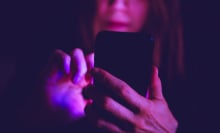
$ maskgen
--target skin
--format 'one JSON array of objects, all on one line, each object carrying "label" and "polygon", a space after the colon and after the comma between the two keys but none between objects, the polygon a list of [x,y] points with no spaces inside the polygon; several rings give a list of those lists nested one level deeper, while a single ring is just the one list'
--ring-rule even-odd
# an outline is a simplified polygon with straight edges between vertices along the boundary
[{"label": "skin", "polygon": [[[94,52],[88,55],[84,55],[81,49],[75,49],[69,54],[57,49],[52,56],[48,66],[45,73],[43,85],[47,93],[48,99],[48,104],[55,110],[58,108],[65,106],[72,120],[77,120],[83,117],[87,117],[90,122],[95,126],[104,131],[118,133],[130,132],[135,133],[149,132],[150,133],[173,133],[176,131],[178,123],[172,114],[162,93],[161,81],[158,75],[158,70],[155,66],[153,69],[152,80],[148,88],[148,92],[146,98],[140,95],[126,83],[102,69],[98,68],[94,68]],[[94,19],[94,34],[96,34],[100,31],[107,30],[129,32],[133,32],[141,30],[147,20],[148,8],[149,5],[147,0],[97,0],[97,13]],[[113,98],[112,96],[100,92],[98,88],[90,88],[85,90],[85,88],[92,84],[93,80],[94,79],[108,87],[110,91],[112,91],[116,97],[119,97],[125,101],[126,105],[129,105],[129,108]],[[104,111],[107,115],[111,115],[117,122],[112,121],[96,111]],[[83,97],[83,91],[85,91],[86,95],[92,99],[93,102]]]},{"label": "skin", "polygon": [[69,115],[73,120],[77,120],[81,118],[85,115],[84,111],[85,107],[91,101],[85,99],[82,94],[83,89],[85,88],[92,83],[92,78],[90,74],[87,72],[89,71],[93,68],[94,64],[94,54],[92,53],[88,55],[84,56],[84,55],[81,49],[75,49],[70,53],[72,54],[68,54],[60,50],[56,50],[52,55],[48,64],[49,64],[45,69],[45,73],[43,77],[43,85],[46,91],[48,98],[48,103],[50,107],[54,110],[56,110],[62,107],[66,108]]},{"label": "skin", "polygon": [[123,31],[124,32],[135,32],[140,30],[143,26],[147,20],[148,11],[149,5],[147,0],[111,0],[113,1],[107,0],[97,0],[97,8],[96,15],[94,19],[94,30],[96,35],[100,30]]},{"label": "skin", "polygon": [[[160,80],[158,76],[158,69],[155,67],[153,67],[152,81],[149,87],[148,97],[144,97],[140,95],[136,92],[128,85],[124,82],[102,69],[98,68],[94,68],[92,72],[94,77],[97,81],[102,83],[106,85],[115,95],[123,99],[130,108],[128,108],[107,94],[100,93],[100,92],[97,88],[91,89],[87,92],[96,103],[98,105],[94,106],[93,103],[86,108],[86,112],[88,116],[91,123],[100,128],[101,130],[110,132],[119,133],[127,133],[125,132],[140,133],[146,132],[155,133],[166,133],[175,132],[177,125],[176,121],[169,109],[165,99],[164,98],[162,93],[162,89]],[[108,112],[105,114],[109,114],[117,121],[110,121],[108,117],[100,115],[99,111],[103,111]]]}]

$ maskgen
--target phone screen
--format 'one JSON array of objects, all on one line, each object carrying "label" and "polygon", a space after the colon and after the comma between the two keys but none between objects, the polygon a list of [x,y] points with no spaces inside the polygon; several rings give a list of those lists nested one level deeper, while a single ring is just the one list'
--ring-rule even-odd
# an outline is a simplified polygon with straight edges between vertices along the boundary
[{"label": "phone screen", "polygon": [[137,32],[139,33],[131,32],[133,33],[124,32],[120,32],[104,31],[99,33],[96,37],[95,46],[95,67],[99,67],[107,71],[118,78],[124,81],[135,90],[140,94],[144,96],[146,95],[147,88],[150,81],[152,68],[152,58],[154,43],[152,37],[146,34]]}]

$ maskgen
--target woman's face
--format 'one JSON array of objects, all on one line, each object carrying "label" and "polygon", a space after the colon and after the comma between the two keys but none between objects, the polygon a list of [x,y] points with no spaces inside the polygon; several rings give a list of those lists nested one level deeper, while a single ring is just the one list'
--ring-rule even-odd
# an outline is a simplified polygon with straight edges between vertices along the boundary
[{"label": "woman's face", "polygon": [[96,4],[97,8],[96,10],[96,14],[94,18],[94,30],[95,34],[103,30],[117,31],[122,32],[136,32],[141,30],[145,24],[146,20],[147,22],[147,17],[149,9],[149,4],[148,0],[96,0]]}]

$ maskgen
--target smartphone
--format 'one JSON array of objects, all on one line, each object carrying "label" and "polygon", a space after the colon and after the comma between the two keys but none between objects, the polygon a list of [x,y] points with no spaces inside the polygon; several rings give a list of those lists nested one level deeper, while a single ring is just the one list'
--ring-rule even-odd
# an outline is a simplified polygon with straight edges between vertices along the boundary
[{"label": "smartphone", "polygon": [[[118,78],[124,81],[141,95],[146,96],[147,87],[150,81],[152,69],[152,58],[154,45],[154,41],[151,35],[148,35],[141,32],[122,32],[106,31],[102,31],[96,36],[94,52],[95,52],[95,66],[103,69],[107,71]],[[96,81],[94,83],[96,86]]]}]

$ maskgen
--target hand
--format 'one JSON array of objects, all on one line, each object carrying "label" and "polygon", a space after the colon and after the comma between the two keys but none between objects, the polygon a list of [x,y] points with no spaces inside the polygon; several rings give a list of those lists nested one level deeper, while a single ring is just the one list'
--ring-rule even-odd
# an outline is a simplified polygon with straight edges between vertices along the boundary
[{"label": "hand", "polygon": [[[125,133],[129,132],[136,133],[173,133],[176,131],[178,123],[170,111],[166,101],[163,96],[162,91],[161,82],[158,76],[158,71],[156,67],[153,68],[152,80],[148,90],[148,93],[146,98],[140,95],[136,92],[128,85],[124,82],[105,71],[99,68],[95,68],[92,72],[94,78],[97,82],[102,83],[105,87],[105,89],[109,89],[117,98],[116,99],[110,95],[106,94],[103,90],[100,91],[101,88],[96,88],[88,89],[85,93],[93,99],[93,103],[86,107],[86,114],[89,121],[97,127],[103,131],[115,133]],[[124,101],[125,101],[126,105],[119,103],[121,102],[116,100],[119,98]]]},{"label": "hand", "polygon": [[84,98],[82,94],[83,88],[84,88],[91,84],[92,80],[92,79],[88,72],[93,68],[94,64],[94,54],[92,53],[86,56],[85,57],[81,49],[74,49],[70,55],[69,55],[64,52],[60,50],[56,50],[53,55],[52,55],[48,64],[48,65],[43,73],[43,77],[42,88],[46,91],[46,95],[48,102],[48,103],[53,110],[58,110],[62,109],[66,110],[73,120],[81,119],[84,115],[84,109],[86,105],[89,101],[85,99]]}]

